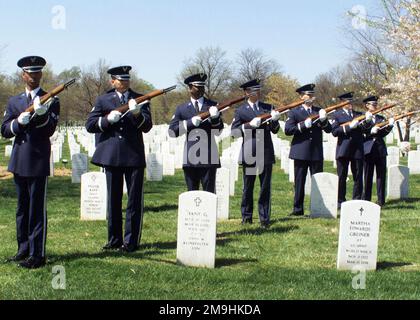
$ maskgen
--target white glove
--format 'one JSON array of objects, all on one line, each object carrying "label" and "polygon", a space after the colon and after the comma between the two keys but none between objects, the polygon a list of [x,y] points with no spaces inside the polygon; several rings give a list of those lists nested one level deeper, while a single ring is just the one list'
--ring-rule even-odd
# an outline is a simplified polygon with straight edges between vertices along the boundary
[{"label": "white glove", "polygon": [[118,111],[115,111],[115,110],[111,112],[107,117],[108,121],[112,124],[117,123],[121,118],[122,114]]},{"label": "white glove", "polygon": [[390,127],[394,126],[395,122],[395,119],[393,118],[389,118],[388,120],[389,126],[392,126]]},{"label": "white glove", "polygon": [[366,120],[367,122],[371,122],[373,118],[373,114],[372,113],[368,111],[368,112],[365,113]]},{"label": "white glove", "polygon": [[30,112],[24,112],[20,114],[18,118],[18,123],[25,126],[28,124],[29,124],[31,116]]},{"label": "white glove", "polygon": [[51,104],[51,100],[53,99],[49,99],[47,103],[43,105],[41,105],[40,97],[38,95],[34,100],[33,104],[34,106],[35,113],[39,116],[41,116],[47,113],[48,109]]},{"label": "white glove", "polygon": [[275,110],[272,110],[271,113],[271,117],[273,121],[278,121],[280,119],[281,115],[281,113]]},{"label": "white glove", "polygon": [[192,123],[195,127],[199,127],[202,122],[202,121],[201,117],[197,116],[196,116],[191,119]]},{"label": "white glove", "polygon": [[259,128],[261,125],[261,118],[257,117],[253,119],[252,119],[250,123],[250,126],[253,128]]},{"label": "white glove", "polygon": [[323,122],[327,119],[327,114],[325,109],[321,109],[319,112],[319,119],[322,123]]},{"label": "white glove", "polygon": [[140,111],[142,106],[146,105],[147,104],[151,102],[148,100],[143,102],[139,104],[138,105],[135,99],[130,99],[128,103],[130,112],[132,112],[134,114],[138,114]]},{"label": "white glove", "polygon": [[213,106],[209,108],[209,112],[210,116],[211,119],[215,119],[219,117],[220,116],[220,112],[216,106]]},{"label": "white glove", "polygon": [[358,128],[359,124],[359,121],[357,120],[353,120],[350,124],[350,129],[354,129]]},{"label": "white glove", "polygon": [[379,131],[379,127],[375,126],[373,127],[372,127],[371,131],[371,135],[376,135]]},{"label": "white glove", "polygon": [[309,129],[312,127],[312,120],[309,118],[307,118],[304,123],[306,128]]}]

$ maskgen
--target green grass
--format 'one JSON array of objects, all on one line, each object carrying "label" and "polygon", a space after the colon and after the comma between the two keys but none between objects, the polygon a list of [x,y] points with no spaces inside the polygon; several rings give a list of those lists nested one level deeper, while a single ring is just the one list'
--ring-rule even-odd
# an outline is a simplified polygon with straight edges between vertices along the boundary
[{"label": "green grass", "polygon": [[[146,182],[144,227],[140,251],[131,255],[101,252],[101,248],[106,242],[106,222],[83,222],[79,220],[80,186],[71,183],[71,177],[54,177],[49,180],[48,199],[48,212],[49,218],[47,252],[50,261],[47,267],[36,271],[20,270],[16,265],[3,263],[4,259],[14,254],[16,250],[15,229],[15,216],[16,196],[12,179],[0,180],[0,299],[207,299],[414,299],[420,299],[419,279],[420,273],[419,245],[420,241],[420,176],[410,176],[410,200],[389,202],[382,212],[378,259],[378,270],[367,274],[366,290],[353,290],[352,284],[353,273],[336,270],[339,221],[286,217],[292,208],[293,186],[277,165],[273,173],[272,226],[268,231],[262,231],[257,224],[245,228],[240,225],[241,177],[236,185],[236,196],[231,198],[231,221],[218,224],[217,233],[216,269],[189,268],[176,265],[177,203],[179,194],[186,190],[181,170],[173,177],[165,177],[163,182]],[[66,290],[53,290],[51,284],[54,265],[63,265],[66,271]],[[4,154],[5,141],[0,141],[0,165],[5,165]],[[326,163],[326,171],[335,173],[331,163]],[[350,182],[348,186],[349,199],[352,187]],[[310,199],[306,198],[306,213]]]}]

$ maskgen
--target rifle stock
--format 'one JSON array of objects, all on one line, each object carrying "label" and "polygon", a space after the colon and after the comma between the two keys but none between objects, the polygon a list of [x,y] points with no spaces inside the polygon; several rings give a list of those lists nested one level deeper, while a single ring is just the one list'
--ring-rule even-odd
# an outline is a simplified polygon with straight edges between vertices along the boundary
[{"label": "rifle stock", "polygon": [[[274,110],[281,113],[283,113],[289,110],[297,107],[303,104],[305,102],[302,100],[298,100],[288,105],[279,107]],[[267,113],[259,116],[257,117],[261,118],[262,122],[267,121],[271,119],[271,113]]]},{"label": "rifle stock", "polygon": [[[345,101],[345,102],[325,108],[326,113],[328,114],[338,109],[342,108],[347,105],[350,104],[350,101]],[[319,119],[319,114],[315,114],[309,117],[312,121]]]},{"label": "rifle stock", "polygon": [[[396,106],[397,106],[397,104],[393,104],[391,105],[387,105],[379,109],[372,112],[372,115],[375,115],[383,111],[387,110]],[[366,116],[367,115],[362,115],[358,117],[351,121],[347,122],[343,124],[341,124],[341,126],[345,126],[350,124],[352,121],[356,120],[360,122],[361,121],[365,120]]]},{"label": "rifle stock", "polygon": [[[177,86],[173,86],[165,89],[159,90],[155,90],[145,95],[139,97],[135,99],[136,103],[139,104],[152,99],[159,96],[167,93],[176,89]],[[115,111],[117,111],[123,114],[124,114],[129,111],[129,104],[127,103],[115,109]]]},{"label": "rifle stock", "polygon": [[[55,88],[51,91],[46,94],[40,98],[40,102],[41,104],[45,104],[51,98],[56,96],[66,89],[72,85],[76,82],[76,79],[73,79]],[[24,111],[27,112],[33,113],[34,111],[34,104],[32,104]]]},{"label": "rifle stock", "polygon": [[[242,96],[242,97],[229,100],[221,103],[216,106],[217,108],[220,112],[224,111],[225,109],[233,105],[243,101],[247,98],[249,97],[247,96]],[[202,113],[201,113],[198,115],[203,121],[210,117],[210,115],[209,111],[207,111]]]},{"label": "rifle stock", "polygon": [[[400,115],[394,116],[394,120],[397,121],[407,117],[410,117],[420,112],[420,110],[418,111],[414,111],[410,112]],[[385,127],[389,125],[389,120],[387,120],[383,122],[375,125],[376,127],[380,128],[380,129]]]}]

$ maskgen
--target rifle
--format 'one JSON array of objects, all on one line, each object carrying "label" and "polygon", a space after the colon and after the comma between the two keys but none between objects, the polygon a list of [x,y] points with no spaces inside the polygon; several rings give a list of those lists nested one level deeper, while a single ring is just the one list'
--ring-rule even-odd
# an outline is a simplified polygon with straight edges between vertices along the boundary
[{"label": "rifle", "polygon": [[[177,85],[160,90],[155,90],[145,95],[138,97],[134,99],[138,105],[146,101],[167,93],[176,89]],[[117,111],[124,115],[121,116],[122,119],[129,111],[129,104],[127,103],[122,105],[115,109],[115,111]]]},{"label": "rifle", "polygon": [[[57,87],[40,98],[40,103],[41,105],[45,104],[48,100],[56,96],[66,89],[72,85],[76,82],[76,79],[73,79]],[[33,113],[34,111],[34,104],[32,104],[24,111],[26,112]]]},{"label": "rifle", "polygon": [[[402,119],[406,117],[410,117],[414,115],[415,114],[420,113],[420,110],[416,111],[414,111],[410,112],[400,115],[395,116],[394,118],[395,122]],[[379,130],[385,129],[385,128],[389,126],[389,120],[387,120],[381,123],[374,125],[379,128]]]},{"label": "rifle", "polygon": [[[288,105],[279,107],[273,110],[278,112],[281,114],[283,114],[294,108],[295,108],[303,104],[304,102],[304,100],[298,100]],[[262,125],[270,121],[272,117],[271,118],[271,113],[267,113],[267,114],[260,115],[257,117],[261,118],[262,122],[261,125]]]},{"label": "rifle", "polygon": [[[326,111],[327,115],[337,110],[338,109],[342,108],[347,105],[351,103],[350,101],[344,101],[344,102],[328,107],[324,109]],[[319,119],[319,114],[314,114],[309,117],[313,122],[313,124],[317,122]]]},{"label": "rifle", "polygon": [[[248,95],[238,98],[232,99],[221,103],[216,106],[220,113],[225,111],[233,105],[245,100],[245,99],[249,97]],[[210,116],[209,110],[205,112],[201,113],[198,115],[203,121],[207,120]]]},{"label": "rifle", "polygon": [[[372,115],[375,115],[381,112],[389,109],[394,107],[398,105],[399,104],[393,104],[391,105],[387,105],[379,109],[372,112]],[[351,122],[356,120],[360,122],[365,120],[366,116],[367,115],[362,115],[358,117],[341,125],[342,126],[350,125],[351,123]]]}]

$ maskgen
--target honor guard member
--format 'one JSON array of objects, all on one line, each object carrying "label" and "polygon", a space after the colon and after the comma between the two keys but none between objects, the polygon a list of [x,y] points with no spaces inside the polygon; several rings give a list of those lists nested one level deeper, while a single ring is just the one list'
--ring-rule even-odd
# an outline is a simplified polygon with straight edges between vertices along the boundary
[{"label": "honor guard member", "polygon": [[[253,220],[253,208],[254,186],[257,174],[259,177],[261,189],[258,202],[258,210],[261,227],[268,228],[270,224],[271,204],[271,187],[272,167],[275,162],[274,151],[271,134],[277,134],[280,128],[278,120],[280,119],[280,113],[274,110],[273,106],[260,101],[261,95],[261,83],[259,79],[255,79],[240,86],[249,97],[247,101],[236,109],[232,125],[232,136],[243,139],[239,162],[242,166],[243,170],[243,192],[241,208],[242,218],[242,224],[252,224]],[[271,121],[263,124],[259,116],[267,113],[271,113]],[[259,147],[263,149],[259,153]]]},{"label": "honor guard member", "polygon": [[[17,64],[22,70],[22,79],[26,86],[24,92],[11,98],[8,102],[3,123],[1,127],[2,136],[8,139],[15,138],[8,170],[14,174],[14,180],[17,191],[18,202],[16,216],[18,251],[16,255],[7,261],[12,262],[18,262],[21,267],[35,269],[44,266],[46,262],[47,210],[46,200],[47,186],[47,178],[50,173],[50,160],[51,148],[50,137],[55,133],[60,111],[60,104],[58,98],[52,98],[42,105],[39,98],[48,93],[39,87],[42,76],[42,71],[46,63],[44,58],[36,56],[21,58]],[[33,104],[35,111],[33,115],[24,111]]]},{"label": "honor guard member", "polygon": [[[332,133],[334,137],[338,137],[336,152],[337,169],[337,173],[339,177],[338,196],[338,207],[341,208],[341,203],[346,202],[346,185],[348,174],[349,163],[350,164],[354,182],[353,195],[353,200],[358,200],[362,199],[363,187],[363,160],[364,154],[363,149],[364,141],[363,128],[368,127],[373,115],[369,112],[366,113],[366,120],[359,122],[356,118],[362,115],[362,113],[354,111],[352,104],[349,104],[334,113],[332,127]],[[350,92],[337,97],[342,101],[353,101],[354,92]],[[350,124],[344,126],[348,121]]]},{"label": "honor guard member", "polygon": [[[169,125],[169,135],[172,137],[178,137],[187,134],[184,148],[183,169],[188,191],[194,191],[199,190],[200,182],[204,191],[215,193],[216,174],[217,168],[220,168],[220,163],[217,145],[215,141],[215,136],[219,134],[224,127],[220,112],[216,107],[217,103],[204,97],[207,74],[201,73],[187,77],[184,82],[188,87],[190,95],[190,100],[182,105],[177,106],[175,113]],[[198,114],[208,111],[210,115],[209,119],[202,121]]]},{"label": "honor guard member", "polygon": [[[104,246],[103,250],[117,250],[129,253],[138,249],[142,232],[143,214],[143,190],[144,172],[146,165],[143,137],[143,133],[149,132],[153,126],[151,117],[149,101],[139,104],[134,100],[142,95],[130,89],[130,66],[122,66],[108,70],[113,88],[105,94],[97,98],[95,105],[87,120],[86,127],[88,132],[98,134],[96,149],[92,159],[92,163],[105,169],[108,192],[108,243]],[[123,239],[122,210],[122,205],[124,177],[127,184],[128,200],[126,212],[125,233]],[[129,111],[124,115],[114,109],[129,103]]]},{"label": "honor guard member", "polygon": [[[294,200],[294,209],[290,216],[299,216],[304,215],[304,199],[305,195],[304,191],[308,168],[312,175],[323,171],[323,131],[330,134],[332,129],[325,110],[319,107],[313,105],[315,100],[315,84],[309,84],[295,90],[304,102],[302,105],[289,111],[287,120],[285,126],[285,134],[289,136],[293,136],[289,157],[294,160],[295,193]],[[319,115],[319,119],[315,124],[309,117],[315,115]]]},{"label": "honor guard member", "polygon": [[[382,115],[374,115],[372,118],[371,126],[365,129],[364,156],[364,185],[363,200],[371,201],[372,195],[373,173],[376,167],[377,197],[377,204],[381,206],[385,204],[386,163],[387,149],[384,139],[393,129],[394,123],[394,118],[389,118],[389,126],[381,130],[374,125],[387,121]],[[378,108],[378,97],[374,96],[371,96],[363,100],[368,111],[372,113]]]}]

